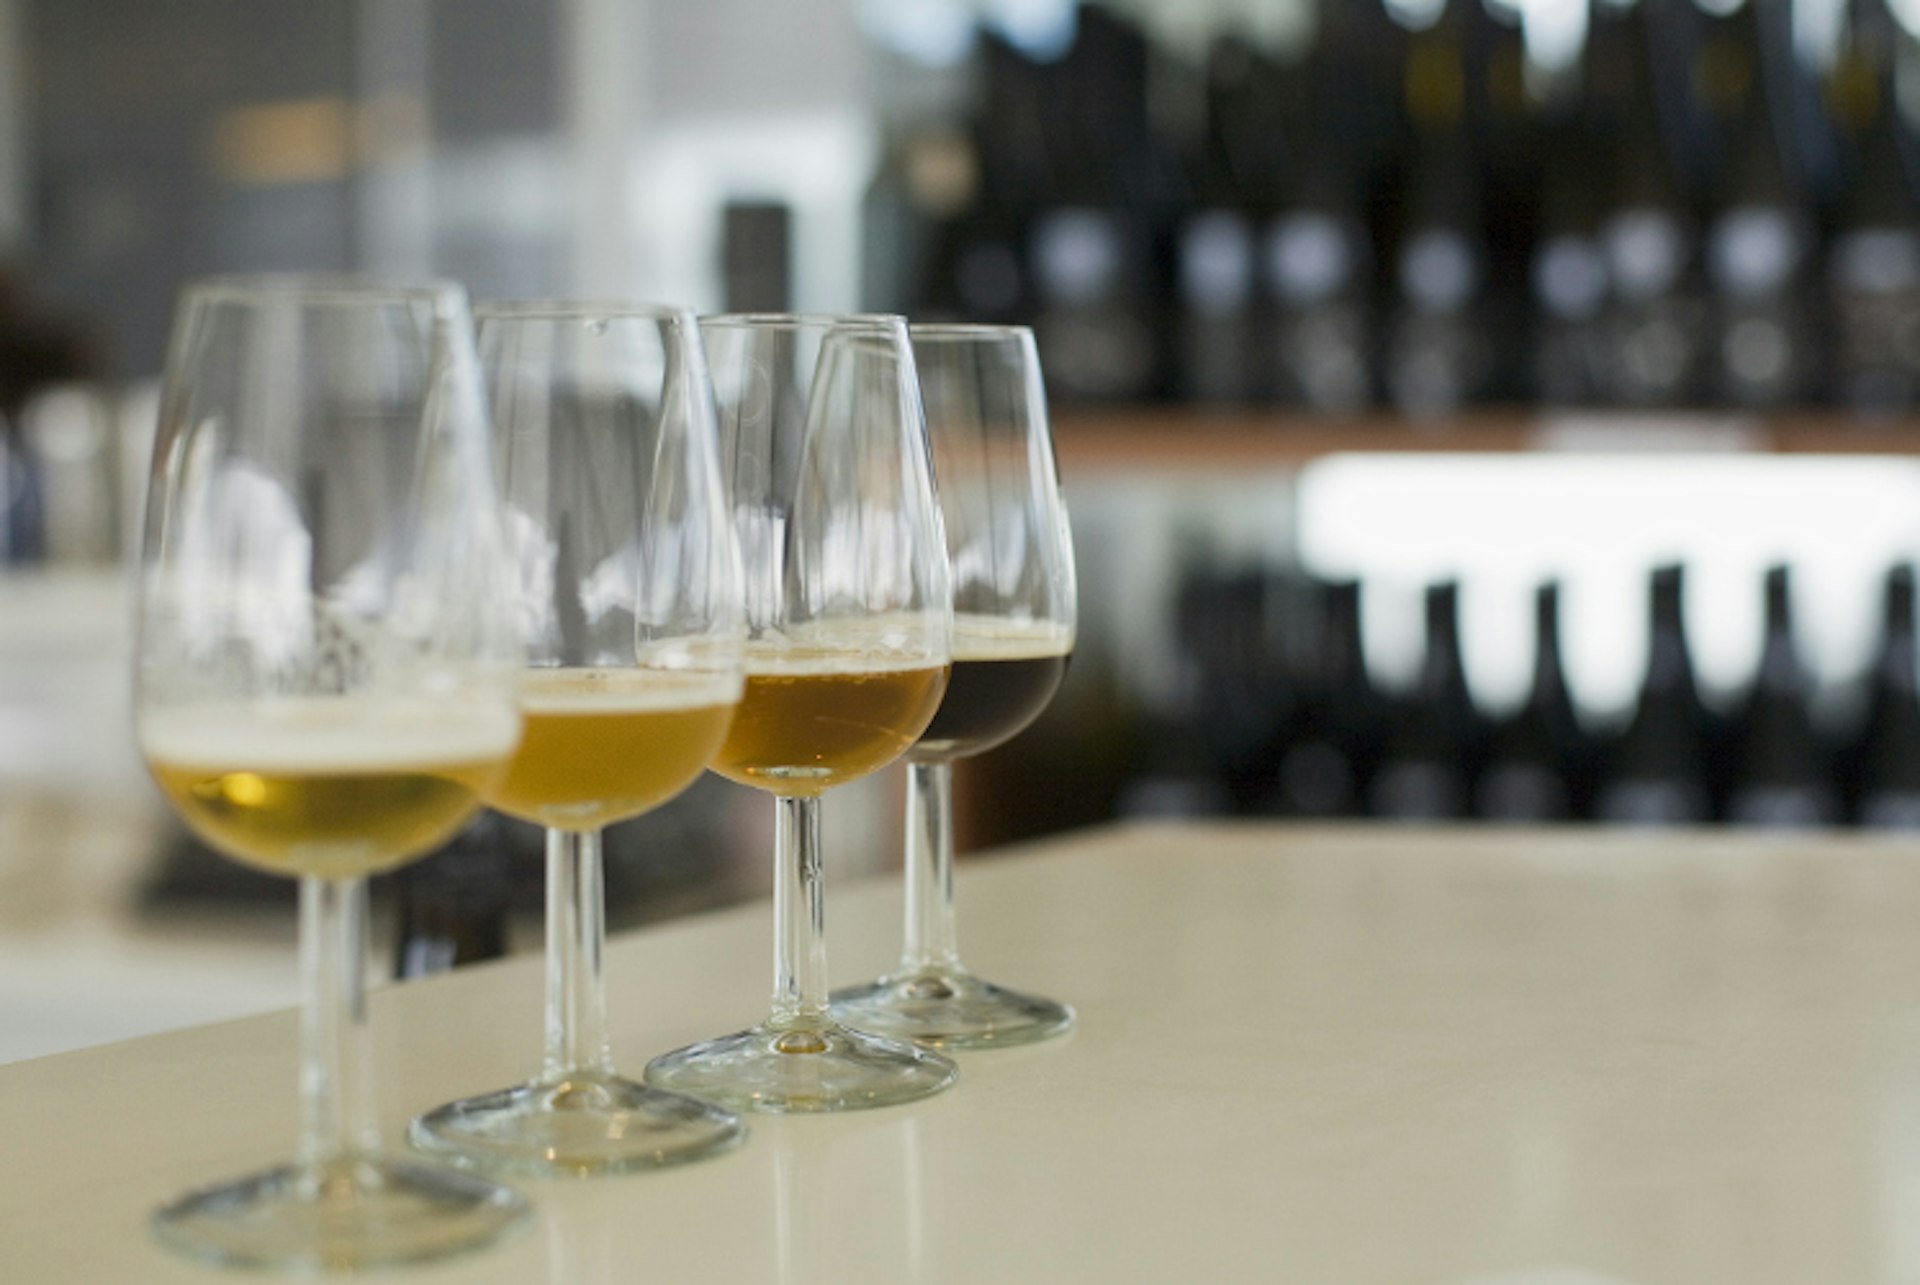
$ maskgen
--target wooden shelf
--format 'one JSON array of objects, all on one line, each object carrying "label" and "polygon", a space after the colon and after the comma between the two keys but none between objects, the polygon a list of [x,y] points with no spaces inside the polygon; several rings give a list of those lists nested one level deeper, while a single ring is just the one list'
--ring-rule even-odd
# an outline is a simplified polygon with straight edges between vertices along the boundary
[{"label": "wooden shelf", "polygon": [[1812,413],[1770,418],[1711,412],[1653,412],[1493,410],[1446,420],[1419,423],[1388,414],[1336,417],[1278,410],[1220,411],[1184,408],[1115,408],[1066,410],[1055,417],[1056,442],[1064,472],[1219,471],[1251,467],[1290,468],[1339,452],[1450,452],[1495,453],[1547,451],[1643,452],[1738,451],[1801,454],[1867,454],[1920,455],[1920,418],[1872,423],[1839,414]]}]

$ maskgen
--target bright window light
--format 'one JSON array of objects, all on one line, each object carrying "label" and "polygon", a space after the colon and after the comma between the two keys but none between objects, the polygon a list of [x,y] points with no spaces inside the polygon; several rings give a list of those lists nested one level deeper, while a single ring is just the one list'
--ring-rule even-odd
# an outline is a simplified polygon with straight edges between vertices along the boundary
[{"label": "bright window light", "polygon": [[1589,20],[1587,0],[1517,0],[1528,61],[1534,66],[1551,74],[1570,69],[1579,58],[1586,41]]},{"label": "bright window light", "polygon": [[1544,454],[1532,455],[1336,455],[1311,464],[1302,472],[1297,500],[1302,564],[1315,575],[1360,577],[1365,583],[1366,645],[1375,671],[1390,684],[1410,683],[1423,650],[1420,592],[1432,580],[1461,579],[1463,648],[1475,694],[1492,708],[1510,708],[1522,699],[1533,659],[1530,594],[1547,577],[1563,581],[1562,641],[1569,682],[1583,708],[1611,714],[1631,706],[1645,659],[1647,574],[1663,561],[1685,563],[1687,627],[1703,686],[1725,694],[1748,682],[1759,650],[1764,570],[1777,561],[1791,565],[1800,652],[1819,681],[1832,685],[1858,675],[1877,637],[1879,589],[1888,566],[1920,555],[1920,462],[1898,457]]}]

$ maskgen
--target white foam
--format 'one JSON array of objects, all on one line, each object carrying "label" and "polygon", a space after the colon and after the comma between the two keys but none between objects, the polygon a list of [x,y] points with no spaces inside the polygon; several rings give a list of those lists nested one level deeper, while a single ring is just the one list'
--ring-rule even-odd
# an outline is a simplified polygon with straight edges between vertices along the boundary
[{"label": "white foam", "polygon": [[952,658],[960,661],[1037,659],[1068,655],[1074,647],[1073,627],[1062,622],[1037,620],[1020,621],[968,613],[955,613]]},{"label": "white foam", "polygon": [[944,614],[892,612],[871,616],[808,622],[781,632],[770,631],[747,644],[746,671],[758,675],[812,675],[889,673],[943,667],[948,663],[948,631]]},{"label": "white foam", "polygon": [[526,670],[521,674],[520,697],[524,711],[542,714],[645,713],[737,704],[744,688],[743,678],[735,673],[635,668],[555,668]]},{"label": "white foam", "polygon": [[520,736],[519,718],[511,711],[487,703],[354,698],[294,698],[256,702],[213,702],[148,709],[140,714],[138,735],[143,751],[152,760],[183,766],[293,773],[384,771],[485,761],[510,755]]},{"label": "white foam", "polygon": [[945,656],[866,652],[798,646],[760,648],[750,643],[747,654],[747,671],[752,676],[866,675],[944,668],[948,662]]}]

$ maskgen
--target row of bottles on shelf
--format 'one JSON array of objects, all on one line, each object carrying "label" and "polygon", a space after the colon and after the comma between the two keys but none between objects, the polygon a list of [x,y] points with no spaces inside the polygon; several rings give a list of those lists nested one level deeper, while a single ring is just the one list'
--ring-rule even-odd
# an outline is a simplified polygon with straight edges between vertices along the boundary
[{"label": "row of bottles on shelf", "polygon": [[916,314],[1032,323],[1055,394],[1068,401],[1278,402],[1332,412],[1384,406],[1427,417],[1494,403],[1768,410],[1821,405],[1893,416],[1920,404],[1920,243],[1911,122],[1920,52],[1887,0],[1841,0],[1825,43],[1807,40],[1800,6],[1761,0],[1568,0],[1586,15],[1579,48],[1549,60],[1506,0],[1299,0],[1283,41],[1219,29],[1201,54],[1099,6],[1082,7],[1071,46],[1046,60],[985,29],[974,57],[976,92],[965,120],[900,124],[868,198],[871,302]]},{"label": "row of bottles on shelf", "polygon": [[1535,596],[1536,656],[1526,699],[1510,717],[1488,718],[1472,696],[1461,654],[1456,582],[1432,584],[1425,596],[1426,649],[1417,682],[1404,697],[1390,697],[1372,682],[1362,648],[1359,584],[1349,581],[1318,585],[1318,626],[1305,663],[1288,664],[1276,624],[1276,605],[1298,601],[1301,592],[1266,575],[1191,574],[1184,582],[1177,615],[1184,676],[1178,714],[1162,717],[1122,798],[1123,812],[1557,822],[1580,819],[1621,824],[1687,825],[1713,822],[1786,827],[1856,824],[1876,828],[1920,828],[1920,685],[1916,681],[1915,574],[1901,564],[1885,580],[1882,630],[1867,680],[1864,718],[1836,735],[1814,718],[1814,684],[1796,648],[1788,568],[1776,565],[1765,577],[1765,635],[1757,670],[1738,708],[1721,714],[1700,698],[1682,611],[1682,569],[1667,565],[1651,574],[1649,658],[1632,717],[1625,727],[1597,735],[1578,717],[1561,662],[1559,585],[1544,583]]}]

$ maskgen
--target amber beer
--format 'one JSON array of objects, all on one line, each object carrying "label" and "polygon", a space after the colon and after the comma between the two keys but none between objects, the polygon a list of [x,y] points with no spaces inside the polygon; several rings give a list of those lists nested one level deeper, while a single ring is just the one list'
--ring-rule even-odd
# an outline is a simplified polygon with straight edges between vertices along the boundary
[{"label": "amber beer", "polygon": [[1051,701],[1067,669],[1072,642],[1071,630],[1053,622],[1014,622],[994,618],[957,615],[955,620],[952,673],[945,696],[933,721],[908,753],[915,761],[937,761],[979,754],[1012,738],[1034,721]]},{"label": "amber beer", "polygon": [[938,707],[947,682],[947,667],[916,660],[817,652],[795,648],[749,655],[745,694],[731,731],[712,767],[726,778],[780,795],[811,795],[871,773],[901,755],[925,729]]},{"label": "amber beer", "polygon": [[395,866],[444,844],[479,807],[484,790],[498,779],[518,735],[517,721],[502,712],[357,699],[298,699],[266,705],[207,706],[149,713],[139,732],[151,772],[181,817],[201,838],[242,862],[283,874],[347,878]]},{"label": "amber beer", "polygon": [[738,675],[646,669],[557,668],[528,670],[523,676],[520,702],[526,730],[504,778],[486,800],[500,811],[556,830],[589,831],[645,813],[681,792],[706,769],[725,739],[742,691]]}]

